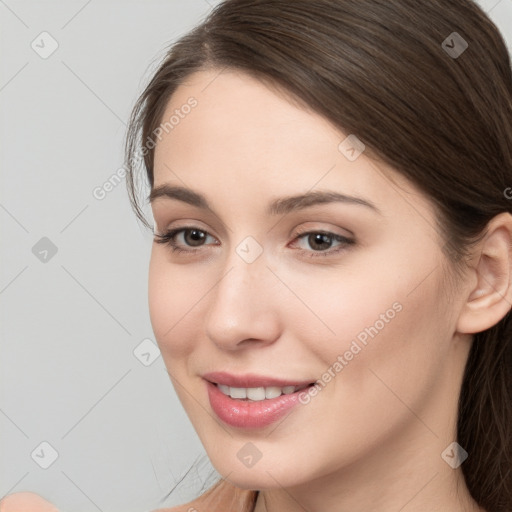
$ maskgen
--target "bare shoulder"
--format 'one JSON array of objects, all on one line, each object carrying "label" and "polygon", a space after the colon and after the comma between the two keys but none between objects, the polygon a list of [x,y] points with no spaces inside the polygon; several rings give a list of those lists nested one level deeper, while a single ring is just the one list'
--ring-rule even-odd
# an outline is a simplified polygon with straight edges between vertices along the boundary
[{"label": "bare shoulder", "polygon": [[[225,482],[220,486],[216,486],[192,501],[175,507],[155,510],[151,512],[226,512],[229,510],[247,510],[247,506],[252,500],[251,493],[247,491],[237,492],[234,487]],[[20,492],[6,496],[0,500],[0,512],[59,512],[57,507],[37,494],[29,492]]]},{"label": "bare shoulder", "polygon": [[[195,500],[185,504],[170,508],[160,508],[156,510],[152,510],[152,512],[198,512],[201,510],[201,506],[202,502],[199,498]],[[1,509],[0,512],[4,512]]]},{"label": "bare shoulder", "polygon": [[[27,492],[20,492],[6,496],[0,500],[0,512],[60,512],[54,505],[35,493]],[[201,497],[192,502],[172,508],[160,509],[151,512],[198,512],[197,508],[201,503]]]},{"label": "bare shoulder", "polygon": [[[54,505],[35,493],[25,492],[21,492],[8,495],[0,500],[0,512],[60,512]],[[185,504],[170,508],[160,509],[151,512],[199,512],[199,508],[205,503],[201,496],[195,500]]]},{"label": "bare shoulder", "polygon": [[255,496],[253,491],[238,489],[226,481],[222,481],[215,485],[196,499],[187,503],[172,508],[160,509],[151,512],[221,512],[249,510],[253,510]]},{"label": "bare shoulder", "polygon": [[0,512],[59,512],[55,506],[38,495],[30,492],[19,492],[21,493],[16,493],[6,496],[0,500]]},{"label": "bare shoulder", "polygon": [[160,509],[154,510],[151,512],[195,512],[204,511],[205,502],[204,497],[200,496],[200,497],[196,499],[185,504],[180,505],[170,508]]}]

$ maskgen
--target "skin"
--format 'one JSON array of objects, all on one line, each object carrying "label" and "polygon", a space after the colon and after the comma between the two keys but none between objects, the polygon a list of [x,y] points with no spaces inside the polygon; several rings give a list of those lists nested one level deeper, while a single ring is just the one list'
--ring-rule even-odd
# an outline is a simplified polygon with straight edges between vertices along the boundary
[{"label": "skin", "polygon": [[0,501],[0,512],[59,512],[56,507],[46,500],[34,493],[26,492],[18,492],[5,497]]},{"label": "skin", "polygon": [[[431,201],[400,174],[363,154],[351,162],[337,148],[346,136],[321,116],[303,109],[283,94],[240,72],[207,70],[192,74],[170,99],[164,120],[194,96],[199,105],[158,142],[155,153],[154,188],[164,184],[187,187],[206,196],[213,212],[164,196],[151,202],[157,234],[178,226],[204,230],[205,240],[197,244],[182,232],[175,240],[179,247],[196,253],[177,253],[164,244],[153,244],[149,276],[149,303],[152,326],[175,389],[216,470],[237,487],[261,490],[255,512],[337,510],[394,512],[482,510],[472,501],[462,478],[461,468],[452,469],[440,455],[456,438],[456,412],[464,368],[474,333],[496,324],[510,308],[510,215],[498,215],[489,236],[478,247],[463,280],[453,290]],[[396,302],[402,309],[308,404],[295,407],[282,422],[263,429],[243,430],[224,425],[211,410],[202,374],[220,369],[235,374],[253,373],[310,381],[318,380],[365,328],[371,326]],[[278,216],[266,214],[267,203],[277,198],[312,191],[334,191],[370,200],[381,213],[362,205],[329,203]],[[320,230],[356,239],[354,244],[345,246],[332,239],[323,250],[296,235],[298,230],[305,232]],[[235,250],[248,235],[256,239],[263,252],[253,263],[246,263]],[[262,457],[252,468],[243,466],[236,454],[249,440],[260,450]]]},{"label": "skin", "polygon": [[[156,144],[154,188],[164,184],[187,187],[206,196],[213,212],[164,196],[151,202],[157,234],[176,227],[194,227],[207,233],[203,245],[190,246],[191,238],[178,234],[176,244],[195,253],[177,253],[164,244],[153,243],[149,275],[149,303],[152,326],[173,385],[216,470],[239,488],[260,490],[255,512],[327,511],[432,512],[484,511],[470,498],[460,467],[453,469],[440,456],[455,439],[457,402],[473,334],[493,326],[509,311],[512,298],[511,276],[512,216],[503,212],[489,223],[486,236],[474,248],[466,270],[455,288],[435,225],[435,213],[429,199],[394,170],[371,159],[366,151],[350,162],[337,148],[346,135],[320,116],[300,107],[286,96],[241,72],[210,70],[192,74],[170,99],[164,120],[194,97],[198,105]],[[364,329],[374,325],[396,303],[402,308],[307,404],[295,407],[283,420],[264,429],[241,430],[225,425],[213,413],[201,374],[218,369],[236,374],[252,373],[309,381],[319,380]],[[319,190],[343,193],[370,200],[380,212],[358,204],[327,203],[277,216],[266,213],[267,204],[275,198]],[[355,244],[344,245],[331,238],[322,250],[305,236],[298,238],[298,232],[329,232],[354,239]],[[248,235],[255,239],[263,251],[252,263],[245,262],[235,250]],[[261,452],[261,459],[250,468],[241,463],[236,453],[249,441]],[[18,511],[23,504],[23,494],[0,501],[2,512]],[[44,511],[47,502],[34,501],[30,509]],[[201,497],[193,503],[201,510]]]}]

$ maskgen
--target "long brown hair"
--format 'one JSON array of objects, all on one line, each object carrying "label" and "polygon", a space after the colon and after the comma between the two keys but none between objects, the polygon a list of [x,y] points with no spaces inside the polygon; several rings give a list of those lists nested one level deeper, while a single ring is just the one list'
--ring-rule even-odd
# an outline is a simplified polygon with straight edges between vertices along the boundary
[{"label": "long brown hair", "polygon": [[[510,57],[502,35],[480,7],[470,0],[226,0],[215,8],[200,25],[173,44],[133,108],[125,143],[128,192],[136,215],[148,226],[138,198],[136,172],[142,160],[146,184],[152,187],[155,134],[171,95],[189,74],[205,68],[241,70],[283,91],[306,107],[324,116],[345,133],[355,133],[365,143],[367,154],[392,166],[415,184],[430,198],[437,211],[438,228],[445,242],[443,248],[455,271],[461,269],[471,244],[482,235],[488,222],[500,212],[512,212],[512,195],[506,192],[512,185],[512,77]],[[461,467],[472,498],[488,512],[510,512],[512,508],[512,321],[508,313],[497,325],[474,336],[460,394],[457,427],[458,442],[470,455]],[[257,493],[247,490],[243,507],[250,511]]]}]

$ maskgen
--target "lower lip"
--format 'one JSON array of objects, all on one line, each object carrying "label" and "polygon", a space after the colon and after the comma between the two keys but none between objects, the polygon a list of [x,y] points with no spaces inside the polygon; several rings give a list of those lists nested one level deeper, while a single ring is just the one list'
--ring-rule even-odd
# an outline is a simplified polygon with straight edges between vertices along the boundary
[{"label": "lower lip", "polygon": [[222,421],[231,426],[239,428],[262,428],[272,424],[281,418],[291,409],[299,403],[298,397],[301,390],[291,394],[284,394],[276,398],[257,401],[244,400],[234,399],[222,393],[218,387],[210,382],[206,381],[210,404],[214,412]]}]

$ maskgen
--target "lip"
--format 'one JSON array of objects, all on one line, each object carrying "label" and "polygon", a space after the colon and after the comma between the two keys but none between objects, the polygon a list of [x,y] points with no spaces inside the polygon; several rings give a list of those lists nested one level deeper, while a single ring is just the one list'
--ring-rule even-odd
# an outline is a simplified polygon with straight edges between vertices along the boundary
[{"label": "lip", "polygon": [[263,387],[278,386],[276,387],[293,386],[307,386],[315,381],[287,380],[253,374],[235,375],[224,372],[211,372],[202,375],[203,379],[215,384],[221,384],[233,387],[248,388]]},{"label": "lip", "polygon": [[217,385],[205,380],[207,387],[208,395],[210,403],[212,409],[219,419],[228,425],[233,427],[245,429],[254,429],[267,427],[281,418],[291,409],[299,404],[299,394],[304,390],[299,390],[294,393],[286,395],[282,395],[276,398],[257,401],[234,399],[221,392]]},{"label": "lip", "polygon": [[291,394],[283,394],[276,398],[257,401],[234,399],[226,395],[218,388],[217,383],[232,387],[265,387],[276,386],[280,387],[287,386],[306,386],[311,383],[307,381],[285,380],[249,374],[241,376],[236,376],[223,372],[215,372],[203,375],[206,385],[210,406],[219,419],[229,426],[244,429],[260,429],[268,426],[282,418],[289,411],[299,403],[299,394],[305,390],[301,389]]}]

